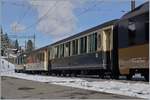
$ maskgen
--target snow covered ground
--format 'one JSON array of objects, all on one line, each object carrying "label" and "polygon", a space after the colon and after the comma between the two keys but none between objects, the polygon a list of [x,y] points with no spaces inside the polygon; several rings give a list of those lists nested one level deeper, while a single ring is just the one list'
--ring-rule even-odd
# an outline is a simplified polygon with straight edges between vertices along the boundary
[{"label": "snow covered ground", "polygon": [[[89,81],[79,78],[73,78],[65,77],[67,78],[61,77],[47,76],[33,75],[29,75],[21,73],[16,73],[14,72],[14,68],[15,66],[2,59],[1,60],[1,76],[6,76],[18,78],[29,80],[42,82],[46,82],[46,83],[59,85],[72,87],[85,89],[97,91],[103,92],[116,94],[130,96],[142,98],[150,98],[150,85],[148,83],[136,82],[125,82],[113,80],[101,80]],[[9,68],[8,66],[9,63]]]},{"label": "snow covered ground", "polygon": [[97,91],[109,93],[118,94],[123,95],[136,97],[143,98],[150,98],[150,85],[145,83],[137,82],[138,83],[128,82],[121,82],[113,80],[109,80],[93,81],[87,81],[83,79],[79,78],[68,78],[58,77],[46,76],[30,75],[19,73],[13,73],[9,74],[4,74],[1,76],[6,76],[18,78],[30,80],[42,82],[47,82],[45,83],[60,85],[64,86],[68,86],[72,87],[85,89]]},{"label": "snow covered ground", "polygon": [[14,73],[15,67],[15,65],[11,63],[4,59],[5,58],[7,57],[1,57],[0,62],[0,74],[7,74]]}]

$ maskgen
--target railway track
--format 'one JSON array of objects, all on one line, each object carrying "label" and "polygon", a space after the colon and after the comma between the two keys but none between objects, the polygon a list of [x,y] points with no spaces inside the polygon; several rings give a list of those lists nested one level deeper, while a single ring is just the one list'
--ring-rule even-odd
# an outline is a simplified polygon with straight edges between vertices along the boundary
[{"label": "railway track", "polygon": [[95,81],[105,81],[103,80],[107,81],[105,80],[109,81],[113,80],[126,83],[128,82],[133,83],[139,82],[144,83],[148,83],[149,84],[149,82],[148,82],[143,78],[145,77],[137,77],[133,78],[130,80],[129,80],[124,76],[120,76],[119,79],[113,79],[109,76],[105,76],[104,78],[101,78],[97,75],[82,75],[72,76],[68,75],[64,76],[54,74],[56,75],[53,74],[51,75],[44,74],[46,73],[37,74],[29,73],[31,74],[27,73],[30,75],[34,75],[49,76],[54,76],[68,78],[66,77],[70,78],[68,77],[76,78],[80,78],[90,82]]}]

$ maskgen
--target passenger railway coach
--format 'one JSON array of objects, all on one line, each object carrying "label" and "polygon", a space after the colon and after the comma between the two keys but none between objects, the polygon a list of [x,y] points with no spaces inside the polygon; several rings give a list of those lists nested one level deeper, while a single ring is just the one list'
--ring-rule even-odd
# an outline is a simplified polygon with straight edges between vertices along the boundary
[{"label": "passenger railway coach", "polygon": [[82,32],[62,40],[47,46],[31,52],[26,54],[28,55],[25,58],[26,62],[26,66],[25,71],[30,72],[37,72],[35,73],[43,72],[47,72],[48,74],[63,75],[67,75],[90,74],[94,74],[98,75],[103,78],[106,74],[114,78],[118,78],[120,74],[121,75],[126,75],[130,79],[133,74],[140,74],[144,76],[147,81],[149,78],[149,56],[148,58],[149,52],[149,2],[147,2],[142,5],[129,12],[119,19],[106,22],[102,24]]}]

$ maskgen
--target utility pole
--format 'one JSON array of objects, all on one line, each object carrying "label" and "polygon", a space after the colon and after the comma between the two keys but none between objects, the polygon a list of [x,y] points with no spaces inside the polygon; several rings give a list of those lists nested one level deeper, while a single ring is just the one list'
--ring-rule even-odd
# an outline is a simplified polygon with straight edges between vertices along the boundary
[{"label": "utility pole", "polygon": [[27,44],[25,39],[25,51],[27,48]]},{"label": "utility pole", "polygon": [[35,37],[36,39],[35,35],[35,33],[33,37],[34,39],[34,50],[36,46],[35,45]]},{"label": "utility pole", "polygon": [[131,0],[131,11],[135,9],[135,0]]},{"label": "utility pole", "polygon": [[[3,48],[2,50],[2,23],[0,26],[1,30],[0,28],[0,58],[1,56],[2,54],[3,56],[2,52]],[[2,22],[2,10],[0,12],[0,22]],[[2,8],[2,0],[0,2],[0,7]],[[1,62],[1,57],[0,60]],[[1,97],[1,93],[0,95]]]}]

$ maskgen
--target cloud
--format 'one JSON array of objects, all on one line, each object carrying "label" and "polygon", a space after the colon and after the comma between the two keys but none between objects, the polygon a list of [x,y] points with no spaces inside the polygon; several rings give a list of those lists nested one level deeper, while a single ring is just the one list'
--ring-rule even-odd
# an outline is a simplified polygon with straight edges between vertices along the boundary
[{"label": "cloud", "polygon": [[42,33],[46,33],[50,35],[54,38],[63,38],[69,35],[75,31],[76,27],[77,18],[74,12],[75,8],[81,4],[83,4],[83,1],[81,0],[28,0],[29,4],[37,11],[38,15],[38,19],[39,19],[37,24],[36,27],[37,30]]},{"label": "cloud", "polygon": [[23,32],[26,27],[25,26],[21,24],[16,21],[14,22],[10,25],[11,29],[14,33]]}]

